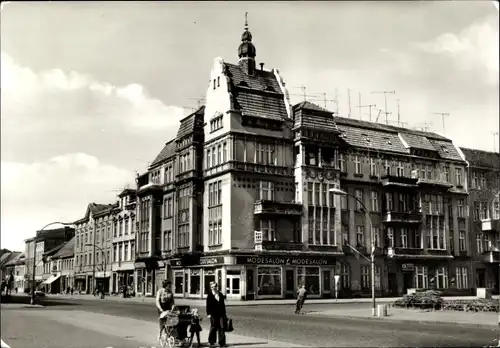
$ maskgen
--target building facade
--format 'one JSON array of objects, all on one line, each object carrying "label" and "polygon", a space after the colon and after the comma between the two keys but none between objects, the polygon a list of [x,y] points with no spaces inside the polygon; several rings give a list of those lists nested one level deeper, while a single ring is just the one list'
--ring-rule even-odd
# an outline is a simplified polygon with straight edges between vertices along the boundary
[{"label": "building facade", "polygon": [[74,237],[62,246],[50,259],[52,264],[51,266],[51,270],[53,278],[51,281],[51,293],[69,293],[71,288],[74,288],[75,283],[74,260],[74,254],[76,237]]},{"label": "building facade", "polygon": [[111,267],[112,273],[111,292],[117,293],[123,291],[123,287],[126,287],[128,292],[135,291],[130,289],[135,289],[134,272],[136,227],[136,190],[126,189],[119,194],[119,199],[118,206],[113,210],[112,262]]},{"label": "building facade", "polygon": [[487,288],[492,289],[493,293],[498,294],[500,285],[499,279],[500,253],[500,186],[500,154],[465,148],[461,148],[469,164],[468,172],[469,188],[469,205],[470,236],[467,242],[470,244],[473,255],[472,266],[472,271],[467,279],[476,288]]},{"label": "building facade", "polygon": [[76,239],[74,247],[75,262],[75,290],[79,292],[83,292],[88,294],[93,293],[95,286],[109,292],[111,269],[112,235],[113,210],[118,206],[115,204],[102,204],[90,203],[86,209],[85,217],[75,222],[76,228]]}]

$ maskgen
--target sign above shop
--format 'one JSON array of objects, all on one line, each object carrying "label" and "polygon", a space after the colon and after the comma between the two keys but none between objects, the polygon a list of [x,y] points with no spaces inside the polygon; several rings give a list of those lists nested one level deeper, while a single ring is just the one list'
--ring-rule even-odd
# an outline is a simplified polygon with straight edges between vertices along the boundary
[{"label": "sign above shop", "polygon": [[224,264],[224,256],[209,256],[207,257],[202,257],[197,260],[195,259],[186,259],[184,260],[180,258],[174,259],[170,259],[169,261],[171,266],[173,267],[196,266],[208,266],[215,265]]},{"label": "sign above shop", "polygon": [[402,266],[402,271],[413,271],[414,269],[414,264],[410,263],[403,263]]},{"label": "sign above shop", "polygon": [[224,264],[224,258],[223,256],[219,256],[215,257],[206,257],[200,258],[200,263],[198,263],[202,266],[211,265]]},{"label": "sign above shop", "polygon": [[280,256],[236,256],[236,264],[251,264],[274,265],[282,265],[305,266],[320,266],[335,265],[336,261],[334,257],[296,257],[292,256],[288,257]]}]

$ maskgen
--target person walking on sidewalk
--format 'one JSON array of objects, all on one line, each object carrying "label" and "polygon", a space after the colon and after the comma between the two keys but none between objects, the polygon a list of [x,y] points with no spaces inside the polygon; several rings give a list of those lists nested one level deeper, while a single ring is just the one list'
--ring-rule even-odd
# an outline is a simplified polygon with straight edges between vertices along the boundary
[{"label": "person walking on sidewalk", "polygon": [[200,339],[200,333],[202,330],[200,323],[200,318],[198,313],[198,309],[193,309],[191,323],[189,331],[190,331],[191,335],[189,339],[189,344],[190,348],[192,348],[194,343],[193,344],[194,337],[196,334],[197,342],[197,346],[199,347],[201,346]]},{"label": "person walking on sidewalk", "polygon": [[[171,289],[171,282],[167,280],[163,280],[162,284],[162,288],[159,289],[156,296],[156,306],[158,310],[159,317],[163,312],[174,310],[175,304],[173,293]],[[159,319],[159,329],[160,327],[159,333],[158,340],[160,340],[162,334],[165,329],[166,317]]]},{"label": "person walking on sidewalk", "polygon": [[298,291],[298,295],[296,304],[296,308],[295,313],[298,314],[299,314],[302,308],[305,301],[307,295],[307,291],[304,283],[299,289]]},{"label": "person walking on sidewalk", "polygon": [[226,347],[226,338],[225,333],[227,316],[226,315],[225,297],[218,289],[218,285],[215,281],[210,283],[211,292],[207,295],[206,304],[206,308],[207,316],[210,320],[210,328],[209,335],[208,339],[211,346],[215,345],[216,339],[218,334],[218,341],[220,347]]}]

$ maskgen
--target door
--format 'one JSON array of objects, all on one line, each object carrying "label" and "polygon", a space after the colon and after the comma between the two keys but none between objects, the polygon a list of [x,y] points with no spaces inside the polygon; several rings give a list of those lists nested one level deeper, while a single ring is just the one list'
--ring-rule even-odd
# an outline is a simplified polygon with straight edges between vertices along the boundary
[{"label": "door", "polygon": [[407,293],[407,289],[412,288],[413,288],[413,274],[409,272],[403,272],[403,293],[405,294]]},{"label": "door", "polygon": [[477,288],[485,288],[486,286],[486,282],[485,269],[477,269],[476,272],[476,280]]},{"label": "door", "polygon": [[227,297],[239,297],[241,296],[240,287],[240,275],[227,275],[226,278],[226,293]]},{"label": "door", "polygon": [[247,286],[246,293],[247,291],[246,298],[248,300],[253,300],[254,298],[254,270],[252,269],[247,269],[246,272],[246,288]]},{"label": "door", "polygon": [[389,273],[388,276],[388,285],[389,291],[392,295],[396,295],[397,293],[397,277],[396,273]]},{"label": "door", "polygon": [[294,274],[294,270],[292,269],[286,269],[285,272],[285,297],[288,298],[295,298],[295,294],[296,290],[295,287]]},{"label": "door", "polygon": [[322,279],[323,287],[323,293],[326,294],[331,294],[331,288],[332,284],[331,275],[331,270],[323,270],[323,275]]}]

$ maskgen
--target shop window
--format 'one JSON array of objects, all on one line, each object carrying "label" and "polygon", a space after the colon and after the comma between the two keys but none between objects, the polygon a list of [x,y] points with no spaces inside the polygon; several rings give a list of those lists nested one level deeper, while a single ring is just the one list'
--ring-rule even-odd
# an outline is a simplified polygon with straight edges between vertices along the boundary
[{"label": "shop window", "polygon": [[331,290],[331,281],[330,270],[324,270],[323,273],[323,281],[324,291],[326,292],[330,292]]},{"label": "shop window", "polygon": [[184,275],[182,271],[178,271],[174,272],[174,290],[175,294],[183,294],[184,292]]},{"label": "shop window", "polygon": [[425,266],[415,266],[415,274],[414,272],[415,278],[414,280],[415,284],[415,288],[420,289],[427,289],[428,287],[428,276],[427,267]]},{"label": "shop window", "polygon": [[281,267],[258,267],[258,287],[257,292],[259,296],[265,296],[272,295],[281,296]]},{"label": "shop window", "polygon": [[438,267],[436,270],[436,274],[437,288],[439,289],[443,289],[448,288],[448,269],[445,267]]},{"label": "shop window", "polygon": [[200,269],[192,269],[190,273],[190,294],[193,295],[199,295],[201,286],[200,273],[201,273]]},{"label": "shop window", "polygon": [[298,280],[297,282],[299,286],[305,285],[309,295],[319,295],[320,291],[320,287],[319,284],[320,280],[319,267],[298,267],[297,270],[297,276]]},{"label": "shop window", "polygon": [[204,272],[204,294],[206,295],[211,291],[210,288],[210,282],[215,282],[215,270],[211,269],[205,269]]}]

